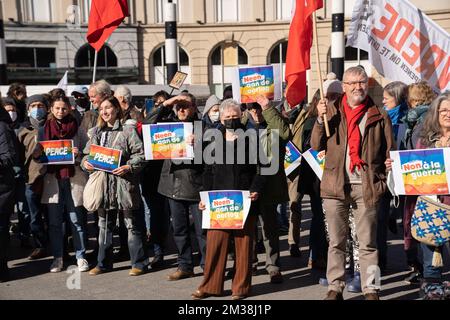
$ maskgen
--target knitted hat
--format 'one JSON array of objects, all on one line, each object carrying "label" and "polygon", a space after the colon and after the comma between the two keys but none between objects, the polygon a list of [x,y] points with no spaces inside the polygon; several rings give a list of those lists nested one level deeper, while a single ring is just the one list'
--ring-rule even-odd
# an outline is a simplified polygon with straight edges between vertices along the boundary
[{"label": "knitted hat", "polygon": [[31,96],[26,99],[26,104],[28,108],[29,106],[29,105],[35,102],[39,102],[43,103],[47,108],[48,106],[48,102],[44,96],[39,94],[36,94]]},{"label": "knitted hat", "polygon": [[4,106],[8,105],[12,105],[12,106],[16,107],[16,104],[14,99],[9,97],[4,97],[6,98],[2,98],[2,102]]},{"label": "knitted hat", "polygon": [[336,74],[332,72],[331,72],[327,74],[327,78],[325,82],[324,80],[323,87],[324,93],[325,95],[329,93],[343,93],[342,83],[337,78]]},{"label": "knitted hat", "polygon": [[207,100],[203,111],[203,116],[207,114],[212,107],[216,105],[220,105],[221,102],[219,98],[215,95],[211,95]]}]

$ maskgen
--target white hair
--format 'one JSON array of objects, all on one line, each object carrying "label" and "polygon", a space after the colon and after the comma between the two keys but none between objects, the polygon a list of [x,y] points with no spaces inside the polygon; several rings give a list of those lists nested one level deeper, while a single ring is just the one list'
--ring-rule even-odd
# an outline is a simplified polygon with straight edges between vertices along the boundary
[{"label": "white hair", "polygon": [[225,110],[232,109],[233,109],[239,112],[240,117],[242,113],[240,106],[240,104],[236,101],[230,98],[231,99],[227,99],[222,102],[219,107],[219,114],[221,118],[222,116],[225,111]]},{"label": "white hair", "polygon": [[118,87],[117,85],[115,92],[115,96],[120,97],[118,96],[124,97],[125,102],[127,103],[131,103],[132,97],[132,96],[131,92],[129,88],[123,85],[119,85]]},{"label": "white hair", "polygon": [[101,79],[91,84],[90,87],[95,89],[97,94],[99,94],[103,96],[108,96],[112,95],[112,92],[110,84],[105,80]]}]

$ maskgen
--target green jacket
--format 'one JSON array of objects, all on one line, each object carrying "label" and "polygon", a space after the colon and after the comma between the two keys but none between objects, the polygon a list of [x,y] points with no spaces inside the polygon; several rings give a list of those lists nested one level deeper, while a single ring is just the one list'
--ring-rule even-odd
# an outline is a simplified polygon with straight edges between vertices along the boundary
[{"label": "green jacket", "polygon": [[[271,161],[272,164],[274,160],[272,158],[272,139],[276,138],[275,134],[272,130],[278,130],[279,140],[279,148],[278,171],[273,175],[268,175],[265,186],[260,196],[260,200],[263,205],[276,204],[285,202],[289,200],[287,181],[284,168],[284,162],[286,145],[291,138],[291,132],[287,120],[283,119],[281,115],[273,106],[261,112],[267,124],[267,135],[263,136],[260,142],[265,154]],[[243,120],[244,126],[247,123],[249,115],[244,115]],[[266,167],[271,165],[269,163]]]},{"label": "green jacket", "polygon": [[[144,164],[144,160],[143,144],[134,127],[127,125],[122,125],[118,119],[108,137],[105,147],[117,149],[122,151],[121,160],[120,165],[130,165],[131,171],[121,177],[108,173],[103,202],[101,208],[108,210],[118,209],[121,210],[134,210],[139,209],[141,201],[139,186],[139,173],[142,169]],[[83,151],[84,156],[82,164],[84,170],[84,160],[88,159],[91,144],[100,145],[101,137],[103,131],[96,126],[89,130],[88,134],[90,138]],[[120,137],[116,138],[120,133]]]}]

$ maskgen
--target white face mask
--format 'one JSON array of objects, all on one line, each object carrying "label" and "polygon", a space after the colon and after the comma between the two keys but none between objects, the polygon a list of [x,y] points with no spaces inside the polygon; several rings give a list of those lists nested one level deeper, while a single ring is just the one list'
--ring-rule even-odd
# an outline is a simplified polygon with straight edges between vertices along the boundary
[{"label": "white face mask", "polygon": [[13,122],[15,122],[17,119],[17,112],[13,111],[8,111],[9,114]]},{"label": "white face mask", "polygon": [[219,121],[219,112],[211,112],[209,115],[209,117],[212,122],[216,122]]}]

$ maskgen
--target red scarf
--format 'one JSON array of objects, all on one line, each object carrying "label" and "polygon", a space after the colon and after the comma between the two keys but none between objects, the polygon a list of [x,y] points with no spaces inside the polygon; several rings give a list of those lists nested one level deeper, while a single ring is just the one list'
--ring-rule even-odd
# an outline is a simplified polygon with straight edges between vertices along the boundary
[{"label": "red scarf", "polygon": [[[77,122],[73,116],[69,115],[60,121],[53,118],[47,120],[44,126],[44,140],[55,140],[72,139],[76,135],[78,128]],[[74,165],[47,165],[47,173],[55,173],[58,180],[73,177],[75,172],[75,168]]]},{"label": "red scarf", "polygon": [[363,103],[352,109],[348,104],[347,97],[344,93],[342,100],[347,123],[347,134],[349,151],[350,161],[350,165],[349,169],[352,174],[357,166],[360,171],[363,165],[367,164],[360,158],[361,142],[361,133],[358,125],[358,121],[362,118],[368,109],[367,98],[365,99]]}]

